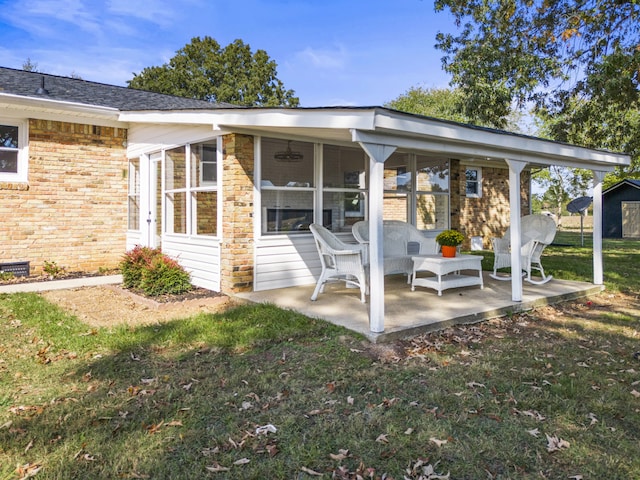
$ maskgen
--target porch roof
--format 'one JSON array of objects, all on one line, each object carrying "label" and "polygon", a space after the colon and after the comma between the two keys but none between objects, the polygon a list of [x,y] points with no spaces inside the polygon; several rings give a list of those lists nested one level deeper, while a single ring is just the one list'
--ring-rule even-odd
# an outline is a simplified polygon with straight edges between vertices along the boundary
[{"label": "porch roof", "polygon": [[630,164],[630,155],[582,147],[525,135],[400,112],[382,107],[323,107],[319,108],[219,108],[207,110],[157,111],[135,111],[121,112],[120,121],[131,123],[190,124],[196,125],[209,124],[220,133],[233,132],[281,137],[348,145],[359,142],[393,146],[405,150],[454,156],[458,158],[491,163],[503,163],[507,159],[525,162],[532,166],[560,165],[569,167],[593,169],[606,172]]}]

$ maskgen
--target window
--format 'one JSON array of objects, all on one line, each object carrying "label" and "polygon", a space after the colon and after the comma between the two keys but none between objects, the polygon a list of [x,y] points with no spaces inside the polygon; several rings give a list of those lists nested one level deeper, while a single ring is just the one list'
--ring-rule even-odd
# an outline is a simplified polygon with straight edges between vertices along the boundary
[{"label": "window", "polygon": [[363,150],[358,148],[329,145],[323,145],[323,222],[324,226],[336,232],[345,231],[351,231],[351,226],[358,221],[366,219],[366,157]]},{"label": "window", "polygon": [[466,182],[466,196],[470,198],[482,198],[482,172],[480,167],[475,167],[473,168],[467,167],[465,172]]},{"label": "window", "polygon": [[417,155],[416,160],[416,227],[421,230],[443,230],[449,228],[449,165],[447,159],[433,158]]},{"label": "window", "polygon": [[215,142],[209,142],[190,145],[191,161],[191,181],[189,190],[191,194],[191,232],[196,235],[217,235],[218,208],[217,173],[217,147]]},{"label": "window", "polygon": [[129,171],[128,194],[128,230],[140,230],[140,158],[135,158],[129,160]]},{"label": "window", "polygon": [[409,154],[396,152],[391,155],[384,164],[384,191],[383,214],[384,220],[395,220],[411,222],[410,208],[412,184],[412,174],[411,159]]},{"label": "window", "polygon": [[165,152],[164,176],[165,194],[165,231],[169,233],[187,234],[186,184],[186,147],[182,146]]},{"label": "window", "polygon": [[261,192],[262,214],[262,232],[267,234],[274,233],[293,233],[308,232],[310,224],[314,222],[315,198],[315,147],[313,143],[266,138],[261,140]]},{"label": "window", "polygon": [[165,232],[169,233],[213,236],[217,235],[218,228],[218,197],[217,180],[218,176],[217,145],[215,140],[201,143],[177,147],[166,151],[164,166]]},{"label": "window", "polygon": [[26,134],[27,130],[26,125],[22,122],[17,123],[9,122],[5,122],[0,119],[0,181],[11,182],[27,182],[27,169]]}]

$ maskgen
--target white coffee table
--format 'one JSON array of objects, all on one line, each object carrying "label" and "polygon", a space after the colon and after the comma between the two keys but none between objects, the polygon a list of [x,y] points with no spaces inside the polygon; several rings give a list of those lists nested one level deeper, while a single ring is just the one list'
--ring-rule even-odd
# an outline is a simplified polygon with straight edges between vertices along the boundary
[{"label": "white coffee table", "polygon": [[[442,296],[442,291],[446,289],[478,285],[483,289],[483,280],[481,263],[483,258],[482,256],[458,254],[456,257],[444,257],[441,255],[430,255],[412,256],[414,266],[411,281],[411,290],[414,291],[416,286],[437,289],[438,296]],[[417,272],[432,272],[436,276],[428,277],[418,277]],[[476,271],[479,275],[469,275],[459,273],[462,271]]]}]

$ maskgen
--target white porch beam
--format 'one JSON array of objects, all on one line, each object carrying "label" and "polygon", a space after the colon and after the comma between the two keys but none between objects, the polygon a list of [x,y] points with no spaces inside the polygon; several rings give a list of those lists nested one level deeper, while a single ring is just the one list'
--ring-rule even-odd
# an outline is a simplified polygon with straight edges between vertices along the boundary
[{"label": "white porch beam", "polygon": [[369,184],[369,287],[370,292],[369,315],[370,331],[374,333],[380,333],[384,331],[384,270],[383,245],[383,208],[384,186],[384,161],[396,150],[395,146],[364,143],[359,143],[370,159]]},{"label": "white porch beam", "polygon": [[[435,130],[411,137],[378,132],[371,132],[353,129],[351,132],[353,141],[382,144],[393,144],[400,148],[479,159],[501,160],[507,157],[513,160],[540,165],[559,165],[574,168],[592,168],[597,165],[599,169],[612,172],[616,165],[624,165],[628,156],[552,143],[552,149],[546,144],[551,142],[530,138],[515,137],[521,140],[515,143],[512,148],[505,147],[505,143],[510,137],[504,134],[500,135],[492,134],[491,138],[497,143],[489,143],[487,138],[481,135],[476,138],[470,135],[451,137],[437,137]],[[589,157],[583,159],[583,150],[588,150]]]},{"label": "white porch beam", "polygon": [[602,182],[606,173],[602,171],[593,170],[593,258],[593,283],[596,285],[603,285],[603,264],[602,241],[602,220],[603,216],[602,207]]},{"label": "white porch beam", "polygon": [[522,280],[521,247],[521,203],[520,198],[521,186],[520,175],[527,163],[524,162],[506,159],[509,169],[509,191],[510,215],[511,274],[512,294],[512,301],[517,302],[522,301],[523,295]]}]

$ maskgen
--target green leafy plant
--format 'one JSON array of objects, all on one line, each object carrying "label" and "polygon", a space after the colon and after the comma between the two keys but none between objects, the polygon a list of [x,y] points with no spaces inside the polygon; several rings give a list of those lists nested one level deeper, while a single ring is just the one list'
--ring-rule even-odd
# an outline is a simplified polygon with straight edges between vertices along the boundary
[{"label": "green leafy plant", "polygon": [[168,294],[179,294],[191,290],[190,276],[176,261],[163,254],[159,248],[151,248],[138,245],[131,250],[126,252],[120,266],[123,278],[123,287],[130,289],[141,289],[146,295],[153,296]]},{"label": "green leafy plant", "polygon": [[51,278],[56,278],[63,274],[65,270],[64,267],[59,266],[54,260],[50,262],[45,260],[44,263],[43,268],[43,272]]},{"label": "green leafy plant", "polygon": [[458,246],[464,241],[465,237],[463,234],[458,231],[454,230],[444,230],[436,236],[436,242],[442,246]]},{"label": "green leafy plant", "polygon": [[162,255],[160,248],[153,248],[137,245],[125,254],[120,264],[121,271],[123,279],[123,286],[126,288],[140,288],[143,273],[144,269],[148,267],[156,256]]},{"label": "green leafy plant", "polygon": [[15,274],[12,272],[10,272],[0,271],[0,281],[7,281],[11,280],[15,278]]},{"label": "green leafy plant", "polygon": [[153,258],[151,262],[142,272],[140,287],[148,296],[157,296],[167,294],[179,294],[191,290],[190,276],[176,261],[164,255],[160,255]]}]

